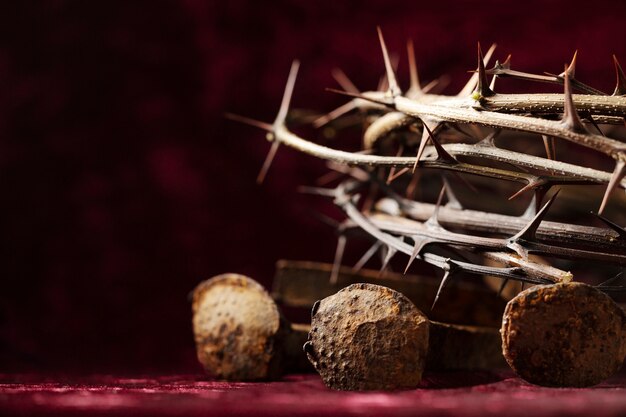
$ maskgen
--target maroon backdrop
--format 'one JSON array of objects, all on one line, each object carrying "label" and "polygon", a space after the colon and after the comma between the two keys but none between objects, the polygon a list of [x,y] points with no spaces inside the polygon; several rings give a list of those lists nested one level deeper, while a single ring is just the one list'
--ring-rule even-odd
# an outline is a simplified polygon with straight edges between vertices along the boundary
[{"label": "maroon backdrop", "polygon": [[[296,194],[296,185],[311,183],[323,169],[323,163],[289,150],[281,150],[264,186],[255,185],[255,177],[268,146],[259,131],[224,120],[223,111],[231,111],[268,121],[274,118],[292,58],[303,61],[293,105],[319,111],[339,105],[344,99],[323,90],[335,86],[329,71],[338,65],[363,89],[374,88],[383,68],[374,26],[381,25],[391,49],[403,52],[406,38],[414,39],[422,78],[427,81],[445,72],[452,76],[451,92],[460,87],[475,64],[475,41],[499,43],[498,58],[513,52],[513,65],[523,70],[560,72],[576,48],[580,50],[577,77],[607,91],[613,88],[612,52],[626,64],[624,36],[625,2],[594,1],[590,3],[527,1],[512,9],[505,2],[399,1],[212,1],[124,1],[4,1],[0,18],[0,370],[19,371],[37,370],[91,372],[196,371],[187,294],[202,279],[227,271],[245,273],[268,284],[277,258],[332,260],[334,233],[308,214],[310,199]],[[406,84],[406,60],[400,62],[401,79]]]}]

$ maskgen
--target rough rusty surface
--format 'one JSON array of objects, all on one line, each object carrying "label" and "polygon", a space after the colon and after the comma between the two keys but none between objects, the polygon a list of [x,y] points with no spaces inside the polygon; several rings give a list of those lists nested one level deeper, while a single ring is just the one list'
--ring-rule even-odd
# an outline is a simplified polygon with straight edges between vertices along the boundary
[{"label": "rough rusty surface", "polygon": [[198,359],[209,373],[215,377],[230,380],[258,380],[275,378],[279,372],[279,368],[276,342],[281,326],[281,318],[275,303],[261,285],[247,277],[235,274],[223,274],[203,282],[196,287],[193,294],[193,328]]},{"label": "rough rusty surface", "polygon": [[536,286],[522,292],[509,302],[505,311],[501,330],[503,354],[511,367],[518,375],[530,382],[538,385],[562,387],[584,387],[598,384],[619,370],[624,360],[623,329],[626,321],[623,311],[606,295],[583,283],[560,284]]},{"label": "rough rusty surface", "polygon": [[415,388],[420,382],[428,348],[429,328],[428,319],[402,294],[385,287],[364,283],[354,284],[323,300],[313,308],[312,323],[308,341],[304,347],[309,359],[328,387],[340,390],[390,390]]},{"label": "rough rusty surface", "polygon": [[443,292],[438,302],[439,306],[454,306],[454,308],[437,308],[431,311],[431,307],[441,281],[433,276],[408,275],[387,272],[381,277],[379,271],[364,269],[355,274],[350,267],[341,267],[336,285],[330,284],[331,264],[303,261],[278,260],[276,267],[276,272],[272,288],[272,295],[277,302],[290,307],[311,308],[314,302],[329,296],[353,283],[370,283],[391,288],[404,294],[418,309],[429,312],[429,319],[455,324],[499,327],[506,302],[495,295],[495,291],[475,281],[456,281]]}]

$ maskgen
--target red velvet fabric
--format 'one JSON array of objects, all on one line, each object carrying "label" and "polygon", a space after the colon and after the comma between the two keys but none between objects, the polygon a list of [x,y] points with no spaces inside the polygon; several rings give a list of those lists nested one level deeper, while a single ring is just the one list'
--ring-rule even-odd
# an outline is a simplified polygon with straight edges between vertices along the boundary
[{"label": "red velvet fabric", "polygon": [[602,417],[624,415],[626,411],[626,376],[615,377],[598,386],[587,389],[549,389],[528,384],[508,372],[494,373],[479,372],[473,373],[427,374],[421,387],[415,390],[389,393],[381,392],[360,393],[332,391],[326,388],[317,375],[294,375],[279,382],[263,383],[234,383],[213,381],[199,375],[181,375],[125,378],[99,375],[79,378],[45,377],[40,375],[0,376],[0,413],[13,416],[28,415],[56,416],[64,415],[117,416],[329,416],[391,415],[402,416],[455,416],[472,417],[495,416],[525,416],[542,417],[566,415]]}]

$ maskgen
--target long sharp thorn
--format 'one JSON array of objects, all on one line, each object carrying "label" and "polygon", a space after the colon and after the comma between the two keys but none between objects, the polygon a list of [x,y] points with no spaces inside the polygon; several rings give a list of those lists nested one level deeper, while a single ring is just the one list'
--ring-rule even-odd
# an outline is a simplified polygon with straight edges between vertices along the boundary
[{"label": "long sharp thorn", "polygon": [[540,224],[558,195],[561,190],[557,190],[553,195],[546,203],[537,213],[529,223],[519,232],[510,239],[513,242],[520,240],[525,240],[529,241],[535,239],[535,234]]},{"label": "long sharp thorn", "polygon": [[274,123],[274,125],[279,125],[284,124],[289,109],[290,103],[292,97],[295,84],[300,63],[298,60],[293,60],[290,71],[283,96],[280,108],[278,114]]},{"label": "long sharp thorn", "polygon": [[495,129],[494,131],[478,142],[477,141],[476,145],[485,146],[490,146],[495,147],[495,141],[502,131],[502,129]]},{"label": "long sharp thorn", "polygon": [[411,199],[411,200],[415,198],[416,193],[418,189],[418,185],[420,177],[421,176],[419,170],[418,172],[414,172],[409,183],[405,192],[405,194],[406,198]]},{"label": "long sharp thorn", "polygon": [[562,121],[560,122],[572,131],[578,133],[588,133],[588,132],[581,120],[575,107],[572,95],[571,81],[571,77],[567,68],[564,72],[564,110]]},{"label": "long sharp thorn", "polygon": [[568,76],[569,74],[570,79],[574,79],[575,77],[575,72],[577,60],[577,55],[578,51],[576,50],[570,63],[565,69],[565,71],[558,76],[563,77],[567,74]]},{"label": "long sharp thorn", "polygon": [[599,214],[596,214],[596,217],[616,232],[617,232],[621,239],[626,240],[626,228],[624,228],[620,226],[616,223],[604,217]]},{"label": "long sharp thorn", "polygon": [[400,170],[396,172],[392,175],[390,175],[387,181],[387,184],[391,184],[392,182],[406,173],[410,171],[410,168],[406,167],[405,167]]},{"label": "long sharp thorn", "polygon": [[439,213],[442,202],[447,190],[447,185],[445,181],[440,192],[432,214],[424,224],[430,227],[441,227],[438,220]]},{"label": "long sharp thorn", "polygon": [[431,307],[431,311],[435,309],[434,308],[441,295],[442,292],[445,287],[449,282],[454,272],[453,267],[449,266],[448,265],[448,269],[446,269],[443,277],[438,288],[435,298]]},{"label": "long sharp thorn", "polygon": [[443,178],[444,185],[447,199],[446,207],[460,210],[464,208],[463,207],[452,189],[447,176],[444,175]]},{"label": "long sharp thorn", "polygon": [[490,84],[489,85],[489,90],[492,91],[495,95],[495,85],[497,77],[498,76],[494,75],[491,80]]},{"label": "long sharp thorn", "polygon": [[356,272],[360,271],[363,267],[372,257],[380,248],[382,246],[382,242],[381,242],[377,240],[364,254],[354,266],[351,270],[356,273]]},{"label": "long sharp thorn", "polygon": [[614,91],[612,95],[615,96],[619,96],[626,95],[626,77],[615,55],[613,55],[614,62],[616,74],[616,86]]},{"label": "long sharp thorn", "polygon": [[537,211],[537,205],[541,203],[537,203],[537,197],[534,193],[529,204],[525,211],[522,215],[521,218],[527,219],[531,219],[536,215]]},{"label": "long sharp thorn", "polygon": [[[438,155],[438,159],[455,164],[459,162],[444,149],[435,137],[432,131],[429,127],[427,123],[424,123],[424,127],[426,131],[427,131],[431,141],[436,149]],[[423,153],[423,148],[422,151]],[[419,155],[418,158],[419,160]]]},{"label": "long sharp thorn", "polygon": [[231,120],[242,123],[265,130],[269,132],[273,131],[273,125],[260,121],[243,116],[231,113],[224,113],[224,117]]},{"label": "long sharp thorn", "polygon": [[312,125],[316,128],[319,128],[336,119],[353,110],[357,107],[354,101],[350,101],[337,108],[313,121]]},{"label": "long sharp thorn", "polygon": [[618,274],[611,278],[597,285],[597,287],[604,287],[609,285],[617,281],[621,278],[624,273],[624,271],[622,271],[618,273]]},{"label": "long sharp thorn", "polygon": [[334,189],[317,187],[304,186],[300,186],[297,190],[298,192],[306,194],[316,195],[328,197],[332,197],[332,198],[336,197],[336,193]]},{"label": "long sharp thorn", "polygon": [[354,93],[360,93],[360,91],[349,78],[342,70],[338,68],[334,68],[331,72],[331,74],[337,83],[346,91]]},{"label": "long sharp thorn", "polygon": [[405,268],[404,273],[405,274],[407,273],[410,266],[420,253],[424,247],[433,242],[430,239],[417,236],[414,236],[415,244],[414,249],[407,264]]},{"label": "long sharp thorn", "polygon": [[553,160],[555,159],[555,156],[553,152],[554,148],[554,138],[546,135],[542,135],[543,143],[546,151],[546,155],[548,159]]},{"label": "long sharp thorn", "polygon": [[[477,82],[478,82],[479,74],[477,70],[470,78],[458,95],[460,97],[464,97],[469,96],[472,92],[476,90]],[[496,44],[492,44],[488,51],[484,56],[483,65],[485,65],[488,63],[496,48]]]},{"label": "long sharp thorn", "polygon": [[477,86],[475,90],[480,96],[485,97],[493,96],[494,93],[489,87],[486,76],[485,69],[484,59],[480,45],[478,42],[478,70],[478,75]]},{"label": "long sharp thorn", "polygon": [[[383,275],[383,274],[386,270],[387,269],[390,262],[393,257],[397,252],[398,251],[394,248],[387,246],[387,250],[382,263],[379,273],[379,277]],[[400,237],[400,241],[404,242],[404,238]]]},{"label": "long sharp thorn", "polygon": [[339,234],[338,240],[330,278],[330,283],[333,285],[337,284],[338,280],[339,273],[342,261],[347,239],[344,234]]},{"label": "long sharp thorn", "polygon": [[361,99],[388,107],[392,107],[394,103],[385,100],[373,98],[363,94],[352,93],[345,91],[332,88],[326,88],[326,92],[327,91],[347,96],[354,98],[357,98]]},{"label": "long sharp thorn", "polygon": [[[420,142],[414,165],[413,164],[412,172],[415,172],[420,160],[425,148],[428,141],[429,137],[428,131],[424,128],[422,132],[422,136]],[[426,126],[425,122],[423,126]]]},{"label": "long sharp thorn", "polygon": [[609,197],[613,190],[617,187],[620,182],[626,175],[626,162],[622,160],[617,161],[617,162],[614,170],[604,195],[602,201],[598,214],[602,214],[608,202]]},{"label": "long sharp thorn", "polygon": [[511,59],[512,55],[510,54],[508,54],[506,59],[505,60],[501,65],[502,68],[506,69],[510,69],[511,67]]},{"label": "long sharp thorn", "polygon": [[586,112],[585,117],[585,119],[589,121],[598,132],[600,135],[605,136],[606,136],[597,123],[590,112]]},{"label": "long sharp thorn", "polygon": [[257,184],[262,184],[272,163],[274,159],[280,144],[280,141],[274,140],[267,155],[262,167],[258,175],[256,180]]},{"label": "long sharp thorn", "polygon": [[407,51],[409,67],[410,79],[410,87],[408,91],[407,90],[407,95],[416,96],[422,93],[415,58],[415,54],[413,41],[409,40],[407,43]]},{"label": "long sharp thorn", "polygon": [[389,86],[389,91],[392,97],[400,96],[401,92],[397,82],[389,54],[384,40],[381,28],[377,26],[378,35],[381,46],[382,51],[385,65],[386,73]]},{"label": "long sharp thorn", "polygon": [[508,200],[512,200],[516,198],[520,195],[524,193],[537,187],[538,185],[537,181],[531,181],[526,185],[509,197]]},{"label": "long sharp thorn", "polygon": [[530,190],[534,190],[537,197],[537,204],[540,205],[543,198],[551,186],[545,179],[538,178],[538,179],[533,180],[509,197],[509,200],[512,200],[516,198],[520,195]]}]

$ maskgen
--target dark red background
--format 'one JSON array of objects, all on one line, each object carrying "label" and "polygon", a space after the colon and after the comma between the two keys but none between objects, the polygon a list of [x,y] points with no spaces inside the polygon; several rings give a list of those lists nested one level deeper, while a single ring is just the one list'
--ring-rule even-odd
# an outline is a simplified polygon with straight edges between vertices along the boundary
[{"label": "dark red background", "polygon": [[[226,110],[269,121],[275,117],[291,60],[298,57],[302,62],[293,105],[322,112],[342,103],[344,99],[323,90],[335,86],[329,70],[340,66],[363,89],[374,88],[383,68],[374,26],[381,24],[391,50],[403,52],[406,38],[414,39],[422,78],[427,81],[445,72],[453,77],[449,92],[459,89],[475,64],[475,42],[500,44],[496,54],[501,60],[511,51],[514,66],[522,70],[559,72],[577,47],[580,53],[576,77],[608,92],[613,86],[612,52],[626,64],[624,33],[626,3],[618,1],[570,2],[524,1],[511,8],[506,2],[432,1],[194,1],[123,1],[4,1],[0,15],[0,369],[12,371],[117,372],[193,372],[199,369],[195,361],[187,295],[200,280],[227,271],[246,273],[268,284],[278,257],[331,261],[334,249],[334,233],[307,214],[308,199],[295,193],[297,185],[311,183],[323,169],[322,162],[282,149],[263,187],[254,182],[268,146],[261,132],[222,119]],[[406,86],[406,62],[400,64],[401,79]]]}]

